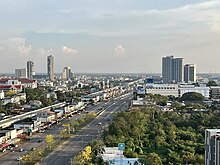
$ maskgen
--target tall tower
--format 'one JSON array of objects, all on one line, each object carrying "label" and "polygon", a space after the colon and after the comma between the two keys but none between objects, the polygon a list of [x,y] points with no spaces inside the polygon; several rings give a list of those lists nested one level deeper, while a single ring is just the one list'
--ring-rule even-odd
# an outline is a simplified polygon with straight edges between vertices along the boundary
[{"label": "tall tower", "polygon": [[191,82],[196,82],[196,64],[185,64],[184,67],[184,80],[186,83]]},{"label": "tall tower", "polygon": [[163,57],[162,60],[162,75],[163,83],[170,83],[172,80],[172,64],[173,56],[166,56],[168,57]]},{"label": "tall tower", "polygon": [[70,67],[65,67],[63,70],[63,71],[62,75],[63,79],[72,79],[73,78],[73,74]]},{"label": "tall tower", "polygon": [[175,58],[172,56],[167,56],[162,58],[162,73],[163,83],[175,83],[182,82],[183,80],[183,58]]},{"label": "tall tower", "polygon": [[205,132],[205,165],[220,165],[220,151],[219,153],[220,149],[220,129],[206,129]]},{"label": "tall tower", "polygon": [[20,68],[22,69],[15,69],[15,77],[18,78],[27,78],[27,73],[25,68]]},{"label": "tall tower", "polygon": [[54,79],[54,57],[51,55],[47,57],[47,73],[50,80],[53,81]]},{"label": "tall tower", "polygon": [[35,72],[34,71],[34,63],[31,61],[27,61],[27,78],[29,79],[33,79],[33,76]]},{"label": "tall tower", "polygon": [[183,82],[183,58],[173,58],[172,63],[172,82],[176,83],[181,82]]}]

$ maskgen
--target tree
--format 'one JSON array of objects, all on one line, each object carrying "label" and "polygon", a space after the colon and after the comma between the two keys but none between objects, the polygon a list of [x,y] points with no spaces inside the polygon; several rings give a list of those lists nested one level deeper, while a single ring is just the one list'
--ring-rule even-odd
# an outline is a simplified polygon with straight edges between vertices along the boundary
[{"label": "tree", "polygon": [[91,161],[92,159],[92,150],[91,146],[87,146],[83,151],[72,159],[71,162],[72,165],[93,165]]},{"label": "tree", "polygon": [[44,90],[36,88],[35,89],[29,88],[25,88],[25,92],[27,97],[27,102],[31,101],[32,100],[38,100],[43,94],[44,96],[46,92]]},{"label": "tree", "polygon": [[15,91],[14,90],[10,90],[6,92],[5,95],[6,96],[11,96],[15,95]]},{"label": "tree", "polygon": [[218,86],[216,82],[214,81],[209,81],[207,84],[207,86]]},{"label": "tree", "polygon": [[67,129],[63,129],[63,131],[62,129],[60,133],[62,138],[66,138],[70,137],[69,133]]},{"label": "tree", "polygon": [[204,101],[204,96],[202,94],[195,92],[187,92],[189,93],[184,93],[180,99],[180,101]]},{"label": "tree", "polygon": [[104,142],[101,140],[94,140],[91,145],[92,147],[92,152],[96,155],[97,155],[102,152],[102,149],[104,145]]},{"label": "tree", "polygon": [[147,157],[147,159],[149,163],[149,165],[162,165],[162,161],[160,157],[157,153],[150,153]]},{"label": "tree", "polygon": [[33,157],[30,156],[32,155],[26,154],[28,155],[24,155],[20,158],[22,159],[20,160],[22,164],[33,164]]},{"label": "tree", "polygon": [[60,91],[58,91],[57,94],[57,100],[63,102],[64,100],[65,102],[67,98],[65,93]]},{"label": "tree", "polygon": [[48,106],[52,104],[52,101],[44,96],[42,96],[41,95],[40,100],[44,106]]},{"label": "tree", "polygon": [[168,97],[166,96],[164,96],[157,94],[153,95],[150,96],[155,100],[157,104],[163,106],[167,105]]},{"label": "tree", "polygon": [[6,104],[5,107],[6,109],[10,109],[15,106],[15,104],[10,102]]},{"label": "tree", "polygon": [[162,165],[162,161],[159,155],[158,154],[153,152],[154,153],[150,153],[148,156],[141,159],[139,159],[139,162],[145,165]]},{"label": "tree", "polygon": [[53,147],[54,141],[55,143],[54,136],[50,134],[48,136],[47,134],[45,140],[48,147],[50,149]]}]

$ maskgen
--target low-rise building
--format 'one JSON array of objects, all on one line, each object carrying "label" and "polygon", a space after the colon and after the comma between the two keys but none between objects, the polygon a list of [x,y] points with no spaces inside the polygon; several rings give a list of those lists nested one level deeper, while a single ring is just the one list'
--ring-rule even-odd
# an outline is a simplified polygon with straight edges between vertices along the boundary
[{"label": "low-rise building", "polygon": [[39,112],[37,115],[37,121],[40,121],[42,123],[53,123],[51,122],[55,121],[56,118],[55,113],[56,112],[52,112],[48,110],[48,111]]},{"label": "low-rise building", "polygon": [[[9,87],[14,86],[14,88],[20,88],[20,86],[24,87],[33,88],[37,88],[37,81],[35,80],[31,80],[26,78],[22,78],[14,79],[6,78],[8,79],[0,79],[0,83],[3,88],[5,85],[5,89],[6,87],[11,88]],[[22,91],[22,88],[21,89]]]},{"label": "low-rise building", "polygon": [[17,80],[20,81],[23,86],[23,87],[28,88],[33,88],[31,89],[37,88],[37,81],[36,80],[32,80],[25,78],[21,78]]},{"label": "low-rise building", "polygon": [[16,129],[12,129],[10,130],[0,130],[0,143],[5,143],[12,139],[16,138],[17,137],[17,133]]},{"label": "low-rise building", "polygon": [[213,100],[220,100],[220,87],[218,86],[211,86],[210,89],[210,98]]},{"label": "low-rise building", "polygon": [[164,96],[168,96],[173,95],[171,96],[179,97],[178,88],[178,84],[147,84],[146,87],[146,93],[149,94],[159,94]]},{"label": "low-rise building", "polygon": [[202,94],[205,98],[205,99],[209,99],[210,96],[209,95],[210,88],[205,86],[201,86],[197,87],[193,85],[180,85],[178,91],[179,89],[179,97],[183,97],[181,96],[185,93],[192,92],[194,92]]},{"label": "low-rise building", "polygon": [[28,122],[20,121],[16,123],[14,123],[13,127],[14,125],[14,129],[20,130],[18,129],[23,129],[23,132],[28,134],[34,132],[36,132],[38,129],[39,124],[40,126],[40,122],[38,121],[30,121]]},{"label": "low-rise building", "polygon": [[0,85],[0,90],[4,90],[2,91],[6,92],[10,90],[12,90],[16,92],[16,93],[21,92],[23,88],[22,89],[22,85]]},{"label": "low-rise building", "polygon": [[194,92],[202,94],[207,100],[210,96],[209,95],[210,88],[202,85],[198,87],[194,85],[182,84],[178,85],[180,84],[147,84],[146,87],[146,93],[149,94],[159,94],[165,96],[169,96],[182,97],[183,93]]},{"label": "low-rise building", "polygon": [[138,158],[125,158],[123,154],[123,151],[122,150],[118,150],[118,147],[104,147],[103,149],[103,153],[101,155],[102,159],[106,162],[107,162],[108,165],[140,165],[142,164],[138,162]]}]

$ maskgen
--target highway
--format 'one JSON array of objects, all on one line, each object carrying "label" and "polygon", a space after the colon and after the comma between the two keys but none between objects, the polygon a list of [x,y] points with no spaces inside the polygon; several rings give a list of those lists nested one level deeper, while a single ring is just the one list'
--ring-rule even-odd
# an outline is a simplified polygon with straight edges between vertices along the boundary
[{"label": "highway", "polygon": [[[85,127],[80,130],[77,134],[69,139],[64,143],[57,148],[56,150],[51,153],[38,164],[45,165],[61,165],[59,164],[66,165],[70,165],[71,163],[71,159],[76,155],[87,145],[94,139],[98,138],[102,129],[103,128],[101,127],[106,125],[108,121],[108,118],[112,117],[113,113],[116,112],[128,109],[130,104],[129,102],[131,98],[131,95],[127,95],[126,97],[112,100],[106,107],[104,111],[95,119]],[[101,121],[102,125],[102,126],[98,125]]]},{"label": "highway", "polygon": [[[36,133],[32,136],[30,137],[31,139],[30,141],[26,141],[19,145],[17,149],[15,149],[15,152],[11,152],[7,150],[6,152],[2,153],[0,153],[0,165],[11,165],[18,164],[17,158],[23,155],[28,151],[30,151],[32,147],[37,148],[43,147],[46,144],[44,140],[46,136],[47,134],[51,134],[56,138],[54,139],[59,139],[60,137],[60,132],[63,128],[62,124],[67,123],[70,121],[67,119],[65,119],[61,121],[59,125],[53,125],[49,130],[45,130],[45,132],[43,133]],[[107,105],[109,104],[107,103],[100,103],[96,105],[91,107],[88,109],[87,110],[91,112],[95,112],[102,106],[106,104]],[[84,115],[82,112],[79,116],[79,114],[75,114],[71,119],[72,120],[76,120]],[[18,152],[19,147],[24,149],[24,152]],[[38,143],[39,138],[40,139],[44,139],[43,140],[41,143]]]},{"label": "highway", "polygon": [[[26,153],[26,151],[30,151],[32,147],[39,148],[45,146],[45,142],[44,140],[47,134],[52,134],[55,138],[56,139],[60,138],[60,132],[63,128],[62,124],[69,122],[68,118],[61,121],[60,125],[53,125],[50,129],[45,131],[45,133],[37,133],[32,136],[30,141],[26,141],[22,144],[20,144],[18,148],[24,148],[24,152],[17,152],[19,151],[11,152],[7,150],[5,153],[0,153],[0,164],[3,165],[12,165],[20,163],[16,159]],[[115,106],[119,105],[119,102],[124,102],[122,101],[118,101],[112,100],[108,102],[102,102],[94,106],[88,108],[87,111],[92,112],[96,112],[102,107],[106,107],[106,112],[108,112],[108,115],[118,110],[120,110]],[[80,135],[80,134],[71,140],[76,141],[78,145],[78,141],[82,142],[79,144],[83,144],[88,138],[88,137],[92,137],[93,138],[98,135],[96,130],[94,133],[91,128],[91,130],[87,133],[84,134],[86,135]],[[74,115],[71,119],[71,120],[75,120],[83,116],[85,114],[81,113],[80,115],[78,114]],[[95,127],[100,128],[100,126],[98,127],[97,124],[99,121],[101,116],[102,116],[101,114],[98,118],[92,121],[96,123],[94,127]],[[43,142],[39,143],[38,142],[39,139],[43,139]],[[80,132],[86,129],[88,129],[89,128],[85,127]],[[81,147],[80,145],[80,150],[82,149],[84,145],[82,145]],[[115,100],[119,99],[121,98],[115,98],[117,99]],[[103,121],[104,125],[105,121]],[[107,113],[102,113],[105,114]]]}]

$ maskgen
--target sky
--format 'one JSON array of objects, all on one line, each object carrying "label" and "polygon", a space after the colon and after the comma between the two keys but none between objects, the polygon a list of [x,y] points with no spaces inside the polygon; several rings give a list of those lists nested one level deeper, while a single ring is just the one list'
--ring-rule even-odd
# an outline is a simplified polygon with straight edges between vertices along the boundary
[{"label": "sky", "polygon": [[192,63],[197,64],[197,71],[201,73],[220,73],[220,67],[219,61],[220,57],[220,0],[61,0],[0,0],[0,66],[0,73],[13,73],[16,68],[26,68],[26,61],[31,60],[35,63],[35,73],[46,73],[46,57],[51,54],[55,57],[55,72],[60,74],[65,66],[70,66],[73,72],[78,73],[86,72],[91,73],[161,73],[161,61],[162,57],[171,55],[184,58],[184,63]]}]

